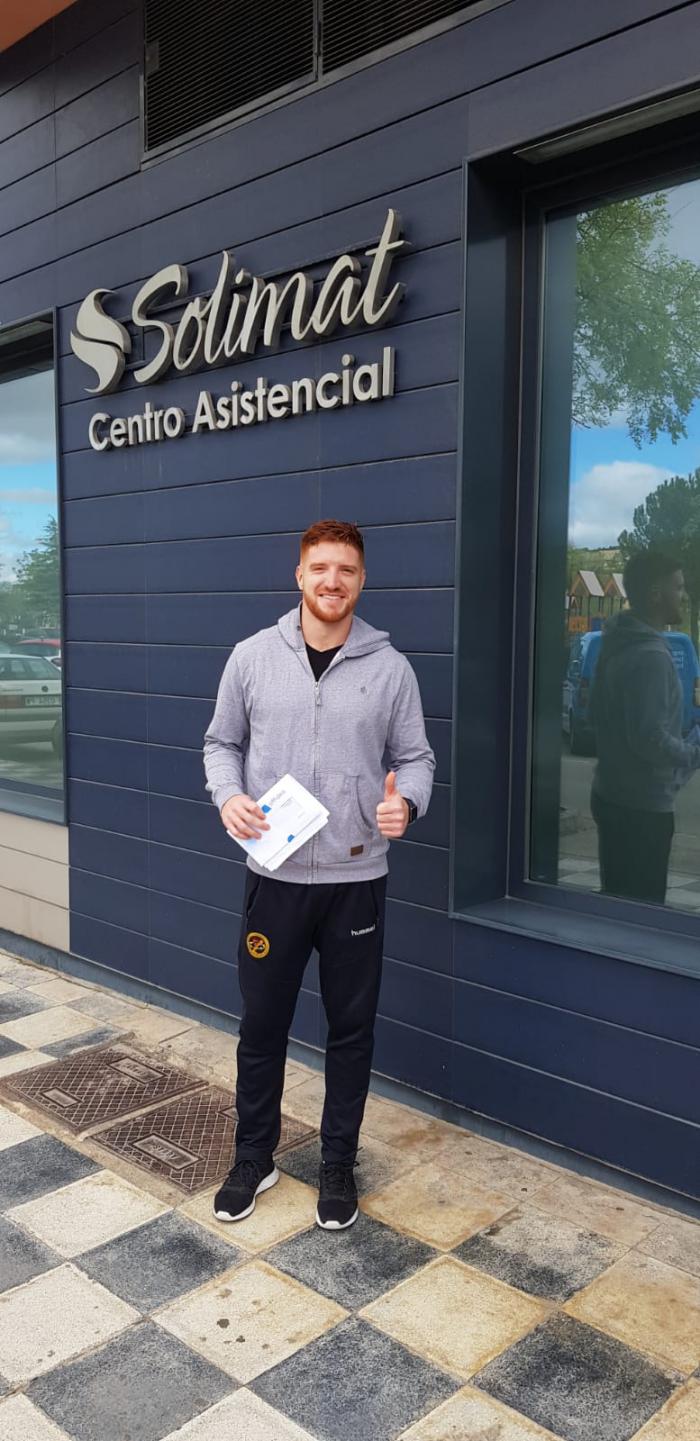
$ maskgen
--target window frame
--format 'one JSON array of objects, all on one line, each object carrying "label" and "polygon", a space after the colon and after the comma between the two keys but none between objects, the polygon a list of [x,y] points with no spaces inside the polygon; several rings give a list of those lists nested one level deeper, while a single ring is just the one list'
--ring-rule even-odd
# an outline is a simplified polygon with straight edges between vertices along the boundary
[{"label": "window frame", "polygon": [[[56,674],[61,682],[59,710],[63,732],[63,745],[60,765],[61,789],[59,798],[49,787],[37,786],[35,791],[13,791],[11,784],[8,789],[0,772],[0,814],[17,815],[64,827],[68,824],[68,773],[67,762],[68,740],[67,722],[66,635],[66,604],[64,574],[63,513],[60,398],[60,354],[58,348],[58,309],[54,305],[0,324],[0,337],[40,321],[51,325],[56,483],[56,503],[59,595],[58,606],[62,659],[61,669],[56,668]],[[0,385],[3,372],[0,366]]]},{"label": "window frame", "polygon": [[[541,443],[545,276],[544,239],[548,217],[699,177],[697,120],[675,122],[645,135],[645,149],[635,135],[536,168],[509,154],[464,163],[465,259],[457,535],[458,541],[455,619],[450,867],[448,913],[451,918],[679,973],[700,976],[700,916],[532,880],[528,876],[532,787],[534,652]],[[486,560],[494,570],[496,613],[485,618],[483,638],[468,635],[465,617],[482,613]],[[474,678],[484,685],[485,704],[480,727],[466,714]],[[499,483],[480,487],[475,454]],[[489,372],[491,399],[480,384],[479,366]],[[498,333],[489,355],[488,317]],[[492,437],[498,429],[504,437],[499,448]]]}]

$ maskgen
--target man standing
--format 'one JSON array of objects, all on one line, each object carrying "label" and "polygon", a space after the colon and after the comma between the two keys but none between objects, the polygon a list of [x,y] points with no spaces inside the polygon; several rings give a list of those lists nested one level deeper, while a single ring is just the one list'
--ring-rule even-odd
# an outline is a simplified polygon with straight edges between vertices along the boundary
[{"label": "man standing", "polygon": [[682,735],[683,694],[674,661],[662,633],[664,627],[681,625],[685,596],[684,577],[677,561],[648,550],[632,557],[625,568],[624,583],[630,607],[608,623],[604,633],[591,696],[591,717],[596,736],[597,764],[594,776],[591,805],[598,832],[602,890],[609,895],[660,904],[665,902],[671,844],[674,832],[674,803],[678,791],[700,765],[700,734],[696,726],[685,740]]},{"label": "man standing", "polygon": [[273,1157],[280,1136],[280,1113],[288,1035],[305,967],[314,946],[319,953],[321,993],[328,1023],[317,1224],[330,1230],[352,1225],[358,1213],[353,1169],[369,1083],[382,961],[388,844],[429,808],[435,760],[427,741],[416,676],[407,660],[391,646],[388,636],[353,614],[366,578],[363,537],[354,524],[328,520],[313,524],[303,536],[296,574],[302,604],[236,646],[225,668],[204,749],[207,786],[229,832],[238,839],[258,838],[268,826],[255,800],[288,771],[330,811],[328,823],[272,875],[248,856],[238,955],[242,999],[236,1101],[238,1117],[234,1165],[215,1198],[214,1211],[219,1220],[238,1221],[253,1211],[256,1196],[279,1180]]}]

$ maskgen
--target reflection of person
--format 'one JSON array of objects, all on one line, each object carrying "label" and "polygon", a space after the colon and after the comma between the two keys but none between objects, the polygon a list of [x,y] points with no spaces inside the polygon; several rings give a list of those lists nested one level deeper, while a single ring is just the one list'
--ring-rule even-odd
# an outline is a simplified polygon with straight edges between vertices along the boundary
[{"label": "reflection of person", "polygon": [[658,903],[665,902],[670,851],[674,830],[674,803],[678,791],[700,765],[700,732],[696,726],[685,740],[682,736],[683,693],[677,670],[662,633],[663,627],[681,624],[685,597],[683,573],[677,561],[648,550],[632,557],[625,570],[624,583],[631,608],[612,618],[605,629],[591,696],[591,718],[595,730],[598,759],[593,782],[592,809],[598,830],[602,890],[611,895]]},{"label": "reflection of person", "polygon": [[320,521],[304,533],[296,578],[303,600],[276,623],[237,644],[226,666],[204,748],[207,783],[225,826],[237,839],[252,839],[269,828],[255,800],[287,771],[323,802],[331,814],[326,826],[270,875],[248,855],[238,958],[243,1009],[238,1050],[236,1153],[233,1167],[213,1202],[218,1219],[238,1221],[255,1209],[255,1197],[279,1179],[273,1158],[280,1136],[280,1112],[288,1034],[311,949],[318,950],[321,993],[329,1027],[325,1062],[326,1096],[321,1125],[322,1159],[317,1221],[324,1228],[342,1229],[358,1217],[353,1167],[369,1083],[382,959],[388,844],[429,807],[435,761],[427,741],[417,681],[409,662],[390,645],[389,636],[353,615],[365,580],[363,539],[357,527],[346,522]]}]

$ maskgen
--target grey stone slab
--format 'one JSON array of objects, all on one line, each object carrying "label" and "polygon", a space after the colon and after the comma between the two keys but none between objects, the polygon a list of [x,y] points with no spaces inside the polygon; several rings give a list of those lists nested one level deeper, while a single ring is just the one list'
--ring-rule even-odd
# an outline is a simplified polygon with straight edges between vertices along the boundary
[{"label": "grey stone slab", "polygon": [[629,1441],[649,1418],[664,1404],[682,1378],[660,1370],[642,1355],[610,1337],[561,1313],[551,1318],[486,1366],[470,1383],[568,1441]]},{"label": "grey stone slab", "polygon": [[147,1312],[197,1287],[240,1260],[249,1259],[240,1249],[221,1240],[175,1213],[170,1213],[81,1255],[77,1263],[81,1269],[112,1292],[143,1312]]},{"label": "grey stone slab", "polygon": [[19,990],[38,985],[47,978],[47,973],[41,969],[12,962],[2,973],[3,981],[14,986]]},{"label": "grey stone slab", "polygon": [[106,1027],[99,1027],[89,1029],[82,1033],[41,1047],[43,1053],[59,1058],[69,1055],[78,1050],[103,1044],[118,1038],[122,1033],[114,1028]]},{"label": "grey stone slab", "polygon": [[250,1389],[322,1441],[361,1441],[394,1441],[409,1426],[457,1391],[460,1383],[359,1319],[351,1318],[250,1383]]},{"label": "grey stone slab", "polygon": [[5,1024],[24,1017],[47,1009],[50,1003],[42,998],[28,995],[22,989],[15,992],[4,992],[0,994],[0,1024]]},{"label": "grey stone slab", "polygon": [[4,1058],[27,1049],[27,1048],[12,1040],[7,1037],[0,1035],[0,1058]]},{"label": "grey stone slab", "polygon": [[52,1136],[44,1135],[22,1142],[3,1151],[0,1162],[0,1210],[4,1210],[52,1191],[100,1170],[98,1165]]},{"label": "grey stone slab", "polygon": [[0,1216],[0,1293],[22,1284],[36,1276],[63,1263],[63,1259],[45,1245],[4,1216]]},{"label": "grey stone slab", "polygon": [[624,1254],[624,1248],[601,1236],[580,1229],[567,1222],[525,1206],[511,1212],[459,1246],[454,1253],[459,1259],[519,1289],[537,1296],[563,1301],[589,1283]]},{"label": "grey stone slab", "polygon": [[30,1383],[26,1394],[75,1441],[159,1441],[237,1388],[235,1383],[217,1368],[149,1321],[135,1326],[92,1354],[61,1366]]},{"label": "grey stone slab", "polygon": [[400,1283],[437,1256],[438,1252],[422,1242],[399,1234],[387,1226],[361,1213],[356,1223],[347,1230],[325,1232],[316,1226],[278,1245],[265,1255],[269,1263],[350,1310],[360,1308]]}]

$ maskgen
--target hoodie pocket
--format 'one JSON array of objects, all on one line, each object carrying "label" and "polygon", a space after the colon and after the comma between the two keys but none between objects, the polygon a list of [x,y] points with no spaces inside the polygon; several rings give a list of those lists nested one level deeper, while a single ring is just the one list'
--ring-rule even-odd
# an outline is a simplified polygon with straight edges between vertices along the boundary
[{"label": "hoodie pocket", "polygon": [[383,848],[383,841],[369,813],[369,803],[360,777],[337,772],[326,772],[320,778],[319,797],[330,812],[328,823],[319,833],[318,861],[321,866],[348,862],[350,866],[361,857],[365,857]]}]

